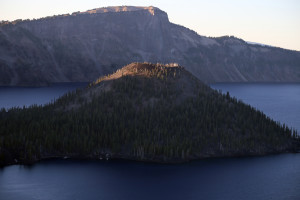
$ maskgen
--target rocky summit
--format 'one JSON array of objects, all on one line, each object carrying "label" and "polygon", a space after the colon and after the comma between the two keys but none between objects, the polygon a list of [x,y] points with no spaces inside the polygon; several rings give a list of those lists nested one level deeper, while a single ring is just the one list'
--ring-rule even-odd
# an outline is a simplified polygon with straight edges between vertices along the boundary
[{"label": "rocky summit", "polygon": [[92,81],[98,77],[110,73],[131,62],[157,62],[164,63],[175,62],[187,67],[185,68],[198,78],[205,82],[300,82],[300,52],[256,44],[250,44],[240,39],[228,36],[215,38],[200,36],[195,32],[182,26],[171,23],[166,12],[154,7],[116,6],[89,10],[85,12],[75,12],[71,14],[60,15],[31,20],[18,20],[11,22],[2,22],[0,26],[0,85],[43,85],[58,82],[71,82]]}]

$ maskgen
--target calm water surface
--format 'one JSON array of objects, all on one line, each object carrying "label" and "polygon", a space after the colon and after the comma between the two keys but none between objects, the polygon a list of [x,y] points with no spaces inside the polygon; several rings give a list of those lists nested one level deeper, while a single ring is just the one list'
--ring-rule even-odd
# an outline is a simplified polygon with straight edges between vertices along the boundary
[{"label": "calm water surface", "polygon": [[275,120],[286,124],[290,127],[297,129],[298,133],[300,132],[300,84],[298,83],[292,84],[288,83],[284,84],[275,83],[271,84],[266,83],[260,84],[262,83],[238,83],[240,84],[232,83],[228,83],[224,84],[215,84],[211,85],[211,87],[218,90],[222,90],[223,93],[229,92],[231,96],[235,96],[236,98],[240,99],[244,102],[264,112],[268,116]]},{"label": "calm water surface", "polygon": [[35,104],[39,105],[43,105],[52,101],[58,98],[69,91],[76,90],[76,88],[81,88],[85,87],[89,83],[57,83],[59,84],[54,84],[48,87],[4,87],[0,86],[0,108],[7,108],[29,106]]},{"label": "calm water surface", "polygon": [[[300,200],[300,154],[282,154],[262,157],[211,159],[196,161],[190,163],[177,165],[164,165],[119,161],[88,161],[58,160],[44,161],[31,166],[10,166],[0,169],[0,200],[40,200],[97,199],[120,199],[124,200],[141,199],[227,199],[244,199],[255,200],[276,199]],[[300,84],[214,84],[212,88],[221,89],[224,93],[229,90],[230,94],[259,109],[275,120],[285,123],[300,130]],[[67,92],[78,87],[85,87],[85,83],[77,84],[60,84],[49,87],[37,88],[0,87],[0,107],[11,108],[9,107],[36,104],[45,104]]]},{"label": "calm water surface", "polygon": [[76,161],[68,160],[44,161],[30,167],[22,166],[10,166],[0,170],[0,199],[11,200],[56,200],[81,199],[86,200],[93,199],[104,200],[119,199],[123,200],[142,199],[172,199],[189,200],[210,199],[265,200],[269,199],[276,200],[299,200],[300,196],[300,154],[283,154],[263,157],[243,158],[211,159],[196,161],[187,164],[171,165],[165,165],[120,161]]}]

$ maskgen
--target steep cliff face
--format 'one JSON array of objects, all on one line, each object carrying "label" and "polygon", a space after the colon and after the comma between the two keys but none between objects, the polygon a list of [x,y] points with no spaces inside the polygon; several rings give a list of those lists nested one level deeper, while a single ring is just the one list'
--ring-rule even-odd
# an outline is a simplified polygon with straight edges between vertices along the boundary
[{"label": "steep cliff face", "polygon": [[166,13],[154,7],[129,7],[121,6],[95,9],[84,12],[77,12],[70,15],[63,15],[44,18],[37,20],[2,23],[0,27],[0,85],[30,85],[57,82],[82,81],[91,81],[101,75],[107,74],[126,64],[133,62],[176,62],[184,66],[197,77],[206,82],[235,82],[240,81],[245,82],[249,81],[254,82],[277,81],[300,82],[300,52],[276,48],[249,44],[242,40],[232,37],[211,38],[203,37],[184,27],[170,23]]}]

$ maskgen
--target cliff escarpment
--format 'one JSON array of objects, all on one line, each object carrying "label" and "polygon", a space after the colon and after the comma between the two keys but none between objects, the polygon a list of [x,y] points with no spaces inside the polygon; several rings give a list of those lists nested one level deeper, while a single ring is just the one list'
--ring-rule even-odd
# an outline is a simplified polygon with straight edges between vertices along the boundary
[{"label": "cliff escarpment", "polygon": [[0,85],[38,85],[56,82],[69,82],[92,81],[99,76],[108,74],[123,66],[132,62],[158,62],[163,63],[176,62],[184,66],[194,75],[205,82],[300,82],[300,52],[273,47],[250,44],[240,39],[233,37],[226,37],[212,38],[201,36],[193,31],[170,22],[166,13],[155,7],[139,7],[121,6],[95,9],[84,12],[76,12],[72,14],[55,16],[34,20],[19,20],[12,22],[3,22],[0,26]]}]

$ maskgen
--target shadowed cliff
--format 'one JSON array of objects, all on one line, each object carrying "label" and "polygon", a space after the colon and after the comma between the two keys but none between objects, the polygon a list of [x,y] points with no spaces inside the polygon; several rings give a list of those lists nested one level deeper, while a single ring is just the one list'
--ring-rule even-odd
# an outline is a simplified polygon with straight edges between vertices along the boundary
[{"label": "shadowed cliff", "polygon": [[108,74],[123,66],[132,62],[158,62],[163,63],[176,62],[188,68],[185,68],[198,78],[206,82],[300,82],[300,52],[247,43],[241,39],[230,37],[210,38],[201,36],[194,32],[182,26],[170,23],[166,13],[155,7],[143,7],[121,6],[95,9],[84,12],[76,12],[71,14],[48,17],[36,20],[17,20],[13,22],[3,22],[0,26],[0,85],[38,85],[56,82],[70,82],[91,81],[102,75]]}]

